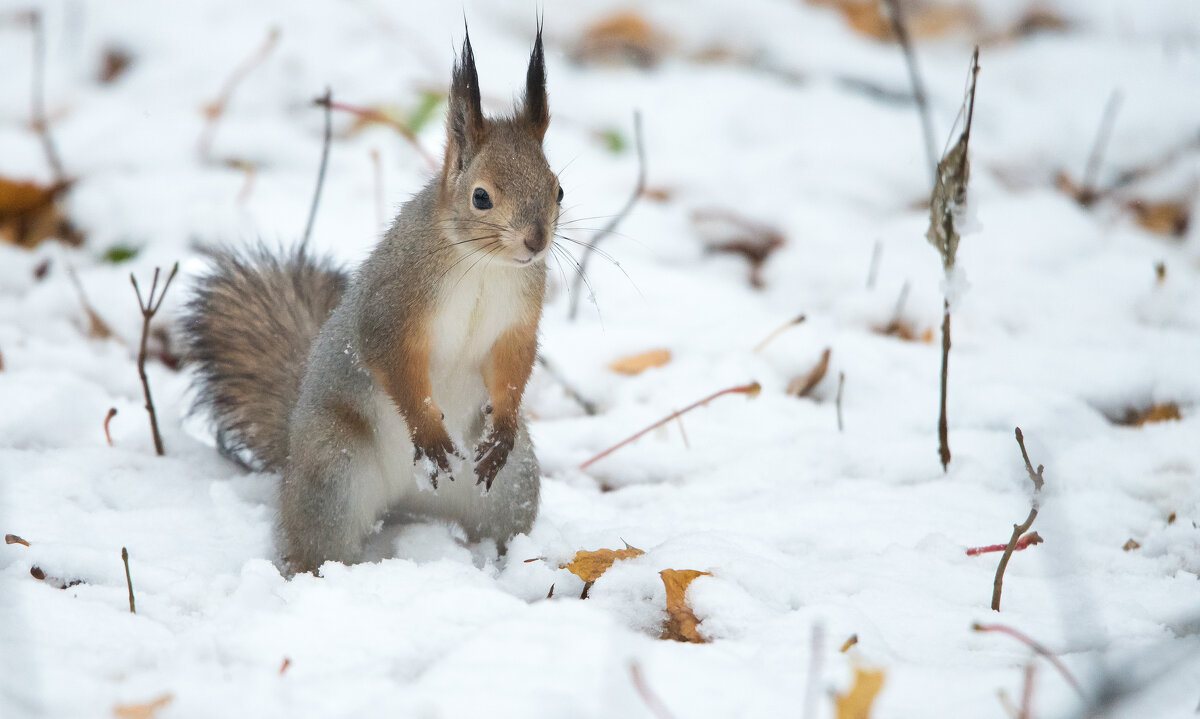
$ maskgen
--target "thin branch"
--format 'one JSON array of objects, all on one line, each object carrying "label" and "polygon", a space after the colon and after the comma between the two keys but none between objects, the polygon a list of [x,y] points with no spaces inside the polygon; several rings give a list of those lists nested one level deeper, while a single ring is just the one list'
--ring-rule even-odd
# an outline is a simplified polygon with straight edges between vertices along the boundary
[{"label": "thin branch", "polygon": [[1043,475],[1044,467],[1040,464],[1035,472],[1029,459],[1024,443],[1022,432],[1018,426],[1015,430],[1015,436],[1020,448],[1025,465],[1034,486],[1034,495],[1030,512],[1026,520],[1020,525],[1014,525],[1013,532],[999,563],[994,581],[991,609],[999,612],[1004,573],[1011,557],[1022,535],[1029,531],[1038,514],[1039,498],[1040,492],[1044,484]]},{"label": "thin branch", "polygon": [[88,326],[87,333],[90,338],[103,339],[114,337],[124,344],[124,339],[115,334],[108,323],[101,317],[91,304],[81,283],[72,265],[67,264],[67,275],[76,290],[80,303],[83,308],[88,319]]},{"label": "thin branch", "polygon": [[113,442],[110,430],[110,421],[116,416],[118,412],[116,408],[112,406],[107,413],[103,425],[105,435],[108,446],[113,447]]},{"label": "thin branch", "polygon": [[981,632],[997,632],[1011,636],[1027,646],[1037,654],[1047,659],[1060,673],[1064,678],[1080,695],[1084,696],[1083,688],[1058,657],[1043,645],[1016,629],[1003,624],[984,624],[976,623],[971,626],[974,631]]},{"label": "thin branch", "polygon": [[649,687],[643,675],[639,664],[633,663],[630,667],[632,681],[640,696],[657,719],[673,719],[672,715],[660,699]]},{"label": "thin branch", "polygon": [[546,358],[543,354],[537,353],[536,359],[550,377],[558,383],[569,397],[581,406],[585,413],[590,416],[596,415],[598,411],[596,404],[583,396]]},{"label": "thin branch", "polygon": [[164,450],[145,368],[150,322],[161,306],[171,282],[178,270],[179,264],[175,263],[163,286],[161,294],[155,295],[160,271],[156,266],[148,296],[144,300],[135,276],[131,272],[130,279],[135,291],[143,318],[143,324],[137,362],[139,375],[143,386],[146,403],[145,407],[149,415],[155,449],[158,456],[164,456]]},{"label": "thin branch", "polygon": [[49,124],[46,116],[44,103],[45,67],[45,36],[41,13],[35,10],[29,12],[27,17],[31,27],[33,40],[31,103],[32,127],[39,136],[47,161],[51,168],[56,184],[66,183],[66,175],[59,155],[49,130]]},{"label": "thin branch", "polygon": [[948,465],[951,460],[951,453],[948,443],[948,423],[947,406],[948,384],[948,360],[951,347],[951,314],[948,300],[944,300],[944,310],[942,328],[942,346],[940,380],[940,398],[938,428],[939,448],[939,456],[944,472],[948,472]]},{"label": "thin branch", "polygon": [[932,178],[936,181],[938,158],[937,149],[935,145],[933,125],[926,92],[917,64],[909,33],[898,0],[884,0],[893,29],[904,55],[913,91],[913,96],[919,113],[928,162]]},{"label": "thin branch", "polygon": [[130,572],[128,554],[127,548],[122,547],[121,554],[124,565],[126,579],[127,581],[129,607],[131,614],[136,613],[135,608],[135,601]]},{"label": "thin branch", "polygon": [[1032,702],[1035,672],[1036,666],[1032,659],[1027,663],[1024,673],[1022,696],[1022,700],[1019,712],[1018,719],[1032,719]]},{"label": "thin branch", "polygon": [[810,662],[808,667],[803,708],[802,719],[814,719],[818,712],[817,705],[821,695],[820,688],[822,669],[822,662],[824,655],[825,634],[823,625],[818,623],[813,625],[810,653]]},{"label": "thin branch", "polygon": [[778,327],[761,340],[753,349],[753,353],[758,354],[772,341],[789,329],[804,322],[806,318],[805,314],[801,314],[786,322]]},{"label": "thin branch", "polygon": [[1090,152],[1082,179],[1079,195],[1079,202],[1086,207],[1091,204],[1102,195],[1096,190],[1096,186],[1104,154],[1115,123],[1115,119],[1123,101],[1123,95],[1120,90],[1116,89],[1111,94],[1105,106],[1099,127]]},{"label": "thin branch", "polygon": [[198,151],[201,159],[207,162],[211,159],[211,148],[218,122],[224,114],[235,90],[255,68],[267,59],[277,43],[281,33],[279,27],[272,27],[263,42],[253,54],[236,67],[227,79],[216,99],[205,105],[203,109],[206,121],[198,142]]},{"label": "thin branch", "polygon": [[[965,552],[967,556],[978,556],[987,553],[1000,552],[1007,549],[1008,544],[993,544],[982,546],[968,548]],[[1021,536],[1014,548],[1014,551],[1021,551],[1027,548],[1041,543],[1044,541],[1037,532],[1030,532],[1029,534]]]},{"label": "thin branch", "polygon": [[756,382],[724,389],[714,393],[678,411],[672,413],[615,445],[603,451],[580,465],[579,469],[584,469],[621,448],[635,441],[649,432],[679,417],[724,395],[737,393],[755,397],[761,390],[761,386]]},{"label": "thin branch", "polygon": [[324,108],[324,132],[322,152],[317,179],[308,219],[301,242],[301,248],[306,248],[313,228],[323,186],[328,162],[332,132],[332,113],[331,109],[332,99],[331,88],[327,87],[326,92],[323,96],[314,100],[313,104]]},{"label": "thin branch", "polygon": [[439,164],[438,160],[427,150],[422,146],[416,135],[409,127],[380,111],[340,102],[332,102],[331,109],[348,113],[365,121],[386,125],[397,131],[418,153],[431,168],[437,168]]},{"label": "thin branch", "polygon": [[845,372],[839,372],[839,378],[835,401],[838,431],[843,433],[844,429],[842,407],[842,402],[845,377]]},{"label": "thin branch", "polygon": [[645,188],[646,172],[645,154],[641,115],[639,111],[634,111],[634,136],[638,162],[638,171],[637,180],[633,191],[623,207],[592,239],[584,249],[578,264],[578,271],[573,283],[568,318],[574,320],[577,314],[581,288],[589,260],[597,245],[614,231],[632,210],[644,192]]},{"label": "thin branch", "polygon": [[866,286],[867,289],[873,289],[874,287],[881,259],[883,246],[881,240],[876,240],[874,244],[869,265]]}]

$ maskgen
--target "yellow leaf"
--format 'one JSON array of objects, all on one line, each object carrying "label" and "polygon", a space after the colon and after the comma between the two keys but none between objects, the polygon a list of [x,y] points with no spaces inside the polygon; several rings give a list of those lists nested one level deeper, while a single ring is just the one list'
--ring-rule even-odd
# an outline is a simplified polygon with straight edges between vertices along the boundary
[{"label": "yellow leaf", "polygon": [[668,569],[660,571],[660,575],[666,589],[668,618],[659,638],[686,642],[703,643],[707,641],[698,632],[699,620],[686,602],[686,591],[691,582],[699,576],[711,576],[711,573],[694,570],[679,570]]},{"label": "yellow leaf", "polygon": [[114,716],[120,719],[154,719],[160,710],[167,706],[173,699],[172,694],[165,694],[147,703],[133,704],[118,704],[113,709]]},{"label": "yellow leaf", "polygon": [[642,353],[621,358],[612,362],[608,367],[613,371],[627,375],[637,375],[649,368],[662,366],[668,363],[672,357],[671,352],[666,349],[654,349]]},{"label": "yellow leaf", "polygon": [[573,560],[569,564],[559,565],[587,582],[594,582],[617,560],[629,559],[644,554],[643,550],[628,545],[627,548],[622,550],[601,549],[592,551],[581,550],[577,552]]},{"label": "yellow leaf", "polygon": [[836,696],[836,713],[837,719],[868,719],[874,700],[883,686],[885,675],[884,671],[867,670],[856,667],[854,684],[846,694]]}]

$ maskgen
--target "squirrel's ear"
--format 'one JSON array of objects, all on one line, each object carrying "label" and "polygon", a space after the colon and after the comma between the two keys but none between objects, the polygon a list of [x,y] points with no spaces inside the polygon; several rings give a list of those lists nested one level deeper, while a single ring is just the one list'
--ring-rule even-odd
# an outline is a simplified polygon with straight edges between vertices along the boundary
[{"label": "squirrel's ear", "polygon": [[486,127],[482,111],[477,71],[468,32],[464,40],[461,57],[454,67],[449,97],[448,130],[446,157],[446,171],[462,172],[486,138]]},{"label": "squirrel's ear", "polygon": [[546,89],[546,76],[541,24],[539,20],[536,37],[527,72],[526,87],[521,114],[531,131],[540,141],[544,138],[550,119]]}]

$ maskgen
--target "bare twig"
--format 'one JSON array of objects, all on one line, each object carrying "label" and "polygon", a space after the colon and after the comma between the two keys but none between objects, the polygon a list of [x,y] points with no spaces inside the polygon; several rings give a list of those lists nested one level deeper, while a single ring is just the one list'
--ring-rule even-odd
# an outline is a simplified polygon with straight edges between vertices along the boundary
[{"label": "bare twig", "polygon": [[[963,129],[957,141],[938,164],[935,184],[931,198],[931,221],[926,236],[939,252],[942,258],[944,269],[948,276],[954,267],[960,236],[956,225],[957,217],[966,207],[969,176],[968,150],[973,118],[979,51],[977,46],[972,56],[967,95],[965,101],[966,114]],[[948,361],[951,344],[950,304],[948,296],[944,301],[942,331],[942,355],[940,379],[940,408],[938,425],[939,455],[944,471],[948,470],[951,454],[948,442],[947,398],[948,380]]]},{"label": "bare twig", "polygon": [[[1042,543],[1044,541],[1037,532],[1030,532],[1030,533],[1020,537],[1014,548],[1014,551],[1020,551],[1032,546]],[[1007,548],[1008,544],[994,544],[969,548],[965,551],[967,556],[978,556],[987,553],[999,552],[1003,551]]]},{"label": "bare twig", "polygon": [[638,663],[632,663],[630,669],[633,684],[653,715],[659,719],[673,719],[671,714],[658,696],[649,687]]},{"label": "bare twig", "polygon": [[584,249],[578,264],[578,270],[571,289],[571,297],[568,318],[572,320],[576,318],[583,280],[589,260],[597,245],[609,235],[613,233],[619,225],[632,210],[643,193],[645,188],[646,173],[645,154],[640,111],[634,111],[634,136],[638,162],[638,174],[636,183],[633,191],[623,207],[592,239]]},{"label": "bare twig", "polygon": [[917,64],[910,37],[898,0],[883,0],[893,29],[904,55],[913,91],[913,96],[920,116],[929,169],[936,183],[938,160],[937,150],[934,141],[934,132],[926,92]]},{"label": "bare twig", "polygon": [[332,113],[331,109],[332,101],[331,88],[327,88],[326,92],[322,97],[314,99],[313,104],[324,108],[324,131],[322,152],[317,179],[308,219],[301,242],[301,248],[306,247],[310,238],[318,207],[327,167],[331,141],[332,129]]},{"label": "bare twig", "polygon": [[103,424],[105,436],[107,441],[108,446],[113,447],[113,442],[110,431],[110,422],[118,413],[117,409],[114,407],[108,410]]},{"label": "bare twig", "polygon": [[44,153],[53,173],[55,184],[66,183],[66,176],[61,160],[50,132],[44,104],[45,68],[45,36],[41,13],[34,9],[27,14],[32,32],[33,43],[31,101],[32,127],[38,135],[42,145]]},{"label": "bare twig", "polygon": [[596,415],[598,411],[596,404],[585,397],[571,384],[543,354],[537,353],[536,359],[550,377],[556,381],[570,398],[580,405],[586,414],[590,416]]},{"label": "bare twig", "polygon": [[365,121],[386,125],[397,131],[421,156],[426,163],[433,169],[439,166],[438,160],[420,144],[419,140],[413,131],[404,124],[377,110],[339,102],[332,102],[331,109],[348,113]]},{"label": "bare twig", "polygon": [[1047,659],[1059,672],[1070,685],[1083,697],[1084,693],[1080,684],[1056,655],[1043,645],[1018,630],[1003,624],[984,624],[976,623],[971,626],[974,631],[981,632],[997,632],[1011,636],[1027,646],[1037,654]]},{"label": "bare twig", "polygon": [[873,289],[877,275],[882,253],[882,243],[879,239],[874,244],[868,270],[868,274],[866,284],[866,289]]},{"label": "bare twig", "polygon": [[122,547],[121,555],[124,565],[128,591],[129,608],[131,613],[136,613],[135,608],[135,601],[130,572],[128,554],[127,548]]},{"label": "bare twig", "polygon": [[727,394],[745,394],[752,397],[756,396],[761,390],[761,386],[756,382],[724,389],[714,393],[678,411],[674,412],[615,445],[603,451],[580,465],[578,469],[584,469],[619,449],[635,441],[649,432],[665,424],[690,411],[706,404],[717,398]]},{"label": "bare twig", "polygon": [[1032,702],[1035,672],[1036,666],[1032,659],[1027,663],[1024,674],[1021,705],[1018,715],[1019,719],[1032,719]]},{"label": "bare twig", "polygon": [[1014,525],[1013,532],[999,563],[994,581],[991,608],[999,612],[1004,573],[1011,557],[1022,535],[1029,531],[1038,513],[1040,491],[1044,485],[1043,474],[1044,467],[1040,464],[1035,472],[1030,461],[1024,443],[1023,434],[1019,427],[1014,431],[1030,478],[1034,485],[1034,495],[1030,512],[1025,521],[1020,525]]},{"label": "bare twig", "polygon": [[178,270],[178,263],[175,263],[162,288],[162,292],[155,297],[159,274],[159,268],[155,268],[152,284],[147,297],[143,300],[136,278],[131,272],[130,279],[136,293],[143,318],[143,325],[137,363],[139,375],[143,386],[146,403],[145,407],[149,415],[156,452],[158,456],[164,456],[164,450],[145,368],[145,363],[147,356],[147,342],[150,330],[150,322],[161,306],[171,282]]},{"label": "bare twig", "polygon": [[216,99],[204,106],[203,110],[206,121],[198,142],[198,151],[201,159],[206,162],[211,160],[211,147],[218,122],[224,114],[234,92],[242,81],[271,54],[281,34],[279,27],[272,27],[263,42],[253,54],[236,67],[227,79]]},{"label": "bare twig", "polygon": [[122,338],[116,335],[107,322],[103,320],[91,304],[77,275],[72,265],[67,264],[67,276],[75,288],[82,306],[88,319],[88,326],[87,333],[90,338],[103,339],[114,337],[123,342]]},{"label": "bare twig", "polygon": [[836,411],[838,431],[842,432],[844,428],[842,408],[842,402],[845,376],[845,372],[839,372],[839,379],[835,402],[836,406]]},{"label": "bare twig", "polygon": [[786,322],[775,329],[760,341],[753,349],[753,353],[758,354],[770,343],[789,329],[804,322],[806,318],[805,314],[801,314]]},{"label": "bare twig", "polygon": [[1115,118],[1123,101],[1123,94],[1117,89],[1112,92],[1107,102],[1090,152],[1082,179],[1078,201],[1085,206],[1091,205],[1101,196],[1096,187],[1103,156],[1115,122]]}]

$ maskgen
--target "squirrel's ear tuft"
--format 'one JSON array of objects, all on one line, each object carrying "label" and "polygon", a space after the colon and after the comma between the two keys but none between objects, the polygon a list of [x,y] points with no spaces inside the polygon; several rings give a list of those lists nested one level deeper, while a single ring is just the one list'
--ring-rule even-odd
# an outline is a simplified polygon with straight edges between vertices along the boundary
[{"label": "squirrel's ear tuft", "polygon": [[486,139],[486,127],[482,111],[477,70],[468,31],[465,36],[461,57],[454,67],[449,97],[447,156],[446,170],[461,172]]},{"label": "squirrel's ear tuft", "polygon": [[550,119],[546,89],[546,76],[541,23],[539,19],[536,37],[527,72],[526,87],[521,115],[533,134],[540,140],[544,138]]}]

